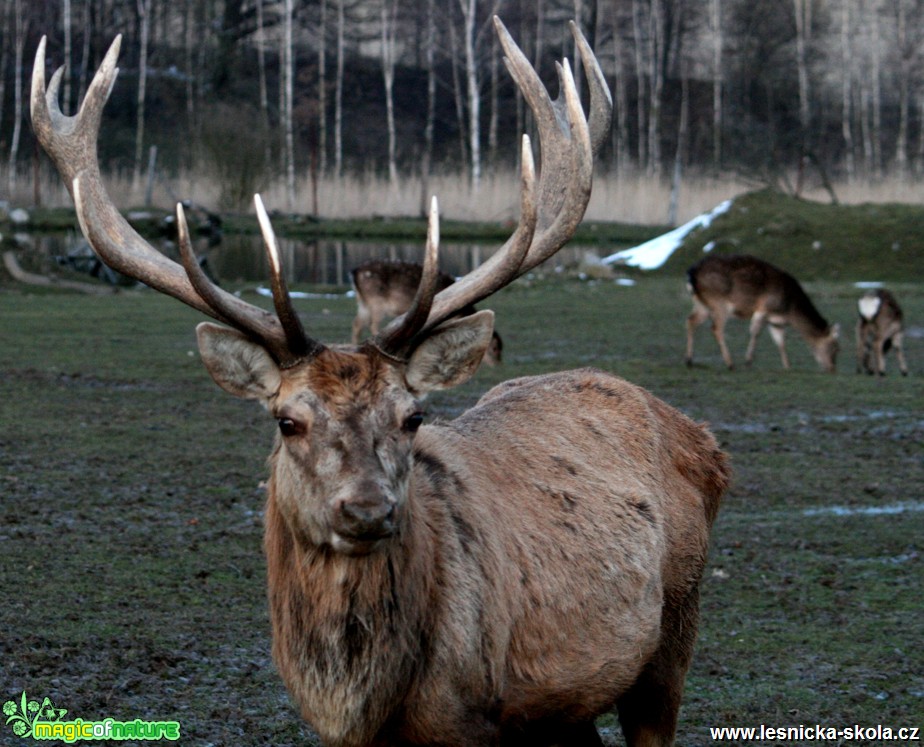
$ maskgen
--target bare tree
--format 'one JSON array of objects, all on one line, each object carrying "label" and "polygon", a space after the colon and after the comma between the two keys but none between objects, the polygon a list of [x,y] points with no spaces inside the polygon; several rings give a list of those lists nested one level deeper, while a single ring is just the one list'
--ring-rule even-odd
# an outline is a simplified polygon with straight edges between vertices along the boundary
[{"label": "bare tree", "polygon": [[282,110],[284,137],[284,151],[286,182],[286,191],[287,205],[290,210],[294,209],[296,197],[294,132],[293,111],[294,87],[294,50],[293,41],[294,9],[294,0],[284,0],[284,35],[282,47],[282,101],[283,105]]},{"label": "bare tree", "polygon": [[5,109],[4,109],[6,97],[6,81],[8,64],[11,15],[10,10],[11,8],[9,0],[0,0],[0,42],[0,125],[2,125]]},{"label": "bare tree", "polygon": [[[328,0],[320,0],[320,17],[318,35],[318,144],[319,158],[318,169],[322,175],[327,172],[327,74],[326,70],[327,50],[327,26]],[[258,4],[263,0],[257,0]]]},{"label": "bare tree", "polygon": [[151,0],[135,0],[140,23],[140,44],[138,74],[137,109],[133,183],[138,184],[140,180],[143,161],[143,155],[145,120],[145,112],[148,48],[150,25]]},{"label": "bare tree", "polygon": [[481,179],[480,97],[478,70],[475,54],[475,35],[477,0],[459,0],[463,18],[463,32],[462,39],[465,62],[465,70],[468,111],[468,124],[470,167],[470,184],[475,191],[479,188]]},{"label": "bare tree", "polygon": [[66,111],[71,111],[71,80],[73,75],[72,56],[72,35],[71,0],[62,0],[62,26],[64,46],[64,77],[62,87],[62,97]]},{"label": "bare tree", "polygon": [[435,67],[436,33],[434,0],[427,0],[426,36],[425,45],[425,62],[427,70],[427,106],[424,133],[424,147],[420,165],[421,181],[420,214],[423,218],[427,215],[430,197],[430,192],[429,188],[434,141],[436,101],[436,72]]},{"label": "bare tree", "polygon": [[852,179],[855,173],[854,149],[855,147],[852,122],[852,80],[854,64],[853,60],[854,56],[851,41],[852,0],[842,0],[841,15],[841,79],[842,107],[841,128],[845,149],[845,164],[848,177]]},{"label": "bare tree", "polygon": [[337,54],[335,92],[335,129],[334,133],[335,145],[334,151],[335,163],[334,172],[338,179],[343,175],[343,143],[342,134],[344,55],[344,0],[337,0]]},{"label": "bare tree", "polygon": [[647,170],[649,174],[659,174],[661,167],[661,115],[665,74],[665,51],[667,43],[665,8],[661,0],[650,0],[649,29],[649,64],[650,92],[648,126],[648,153],[649,157]]},{"label": "bare tree", "polygon": [[798,78],[800,124],[802,131],[803,147],[805,147],[811,123],[809,77],[807,55],[812,36],[812,14],[813,0],[793,0],[794,8],[796,35],[796,50]]},{"label": "bare tree", "polygon": [[646,118],[647,110],[646,93],[647,89],[645,72],[646,68],[646,38],[643,34],[643,25],[641,0],[632,0],[632,13],[636,84],[637,140],[638,148],[637,157],[639,167],[644,167],[648,160],[647,139],[644,135],[646,131]]},{"label": "bare tree", "polygon": [[721,168],[722,152],[723,106],[723,52],[724,40],[722,16],[722,0],[710,0],[710,28],[712,35],[712,75],[713,79],[712,134],[712,158],[713,168],[717,171]]},{"label": "bare tree", "polygon": [[380,13],[381,23],[380,27],[381,35],[381,59],[383,79],[385,92],[387,132],[388,142],[387,146],[389,183],[393,187],[397,186],[398,179],[396,157],[396,132],[394,112],[394,97],[393,93],[396,57],[396,50],[395,43],[397,28],[397,0],[381,0]]},{"label": "bare tree", "polygon": [[14,124],[12,133],[8,171],[8,183],[10,196],[12,195],[17,181],[17,163],[21,134],[23,111],[23,58],[25,42],[29,26],[29,20],[25,15],[23,7],[23,0],[13,0],[14,28]]},{"label": "bare tree", "polygon": [[870,55],[868,105],[871,118],[871,128],[869,133],[870,149],[870,163],[872,175],[879,177],[883,163],[881,152],[882,146],[882,121],[881,116],[882,99],[881,78],[882,56],[880,18],[881,0],[872,0],[869,9],[869,25],[871,37],[869,48]]},{"label": "bare tree", "polygon": [[899,119],[895,153],[895,166],[902,178],[908,175],[908,148],[910,109],[910,95],[913,72],[918,62],[920,39],[909,32],[909,25],[905,0],[893,0],[892,5],[895,19],[897,40],[896,51],[898,58]]}]

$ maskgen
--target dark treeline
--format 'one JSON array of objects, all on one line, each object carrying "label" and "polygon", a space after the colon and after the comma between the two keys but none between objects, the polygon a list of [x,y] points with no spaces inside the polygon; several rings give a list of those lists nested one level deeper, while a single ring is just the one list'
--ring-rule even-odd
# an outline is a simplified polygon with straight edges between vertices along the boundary
[{"label": "dark treeline", "polygon": [[28,124],[28,90],[34,52],[41,36],[47,34],[50,66],[68,63],[62,90],[65,109],[73,110],[115,34],[122,34],[121,73],[107,115],[100,151],[104,167],[138,175],[146,165],[150,146],[157,145],[159,168],[174,173],[188,169],[240,184],[241,199],[264,180],[285,178],[293,191],[296,177],[373,172],[387,178],[464,168],[472,182],[516,157],[515,137],[531,125],[501,62],[489,18],[497,13],[555,91],[555,60],[574,55],[566,20],[576,17],[595,49],[617,103],[611,140],[601,158],[602,168],[668,175],[679,168],[743,172],[775,181],[801,161],[832,177],[879,178],[887,172],[911,176],[924,172],[924,0],[199,0],[0,0],[0,141],[12,181],[32,163],[34,149]]}]

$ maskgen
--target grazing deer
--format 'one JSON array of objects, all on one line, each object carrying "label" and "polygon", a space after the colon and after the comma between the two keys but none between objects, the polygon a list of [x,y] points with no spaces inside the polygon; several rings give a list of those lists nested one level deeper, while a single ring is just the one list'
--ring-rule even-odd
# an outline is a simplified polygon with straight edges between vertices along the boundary
[{"label": "grazing deer", "polygon": [[45,87],[44,39],[39,47],[33,75],[32,114],[35,132],[71,189],[82,230],[104,261],[224,323],[200,323],[196,336],[205,366],[222,389],[262,403],[278,423],[267,491],[265,538],[274,660],[301,712],[326,745],[601,745],[592,720],[615,706],[629,745],[670,745],[698,624],[698,598],[710,531],[730,476],[725,457],[710,433],[649,393],[614,376],[590,369],[516,379],[492,389],[471,409],[453,421],[423,426],[422,400],[427,393],[460,384],[471,376],[491,340],[493,312],[485,310],[459,318],[458,311],[483,299],[553,255],[573,235],[590,198],[593,154],[606,138],[612,104],[596,59],[580,32],[572,25],[590,93],[586,118],[566,59],[559,67],[562,95],[551,101],[539,78],[498,19],[494,19],[509,69],[534,113],[542,151],[542,173],[536,178],[529,138],[522,140],[521,219],[510,239],[487,262],[438,294],[436,201],[431,211],[422,280],[409,310],[361,345],[328,346],[306,335],[282,277],[275,237],[259,196],[255,202],[270,264],[275,314],[249,304],[209,282],[195,262],[181,205],[177,208],[182,266],[165,258],[134,232],[117,211],[103,187],[95,147],[103,107],[115,80],[119,40],[111,46],[76,116],[64,116],[57,103],[60,70]]},{"label": "grazing deer", "polygon": [[869,290],[858,302],[858,320],[856,330],[857,352],[857,372],[865,371],[870,374],[875,373],[870,361],[875,354],[875,372],[881,376],[885,376],[885,355],[894,345],[902,375],[907,375],[908,371],[903,350],[903,312],[895,298],[887,289]]},{"label": "grazing deer", "polygon": [[[410,308],[421,278],[423,269],[419,263],[396,260],[385,260],[371,259],[350,270],[357,301],[357,313],[352,326],[352,343],[357,346],[364,330],[368,328],[373,336],[378,334],[382,320],[387,317],[395,317],[406,312]],[[492,366],[501,362],[502,350],[502,341],[495,329],[492,339],[482,362]],[[435,289],[439,292],[455,282],[454,277],[440,271]],[[458,312],[457,316],[467,316],[476,313],[475,305],[469,305]]]},{"label": "grazing deer", "polygon": [[756,257],[745,255],[707,256],[687,270],[688,287],[693,299],[693,309],[687,319],[687,337],[686,364],[692,366],[694,331],[708,318],[712,318],[712,329],[727,367],[733,370],[734,364],[724,338],[724,328],[729,317],[750,318],[750,337],[745,359],[747,365],[752,364],[757,337],[766,323],[780,354],[784,369],[789,369],[790,365],[785,346],[785,326],[790,325],[802,334],[818,363],[827,371],[834,373],[838,348],[839,324],[829,325],[817,310],[797,280],[784,271]]}]

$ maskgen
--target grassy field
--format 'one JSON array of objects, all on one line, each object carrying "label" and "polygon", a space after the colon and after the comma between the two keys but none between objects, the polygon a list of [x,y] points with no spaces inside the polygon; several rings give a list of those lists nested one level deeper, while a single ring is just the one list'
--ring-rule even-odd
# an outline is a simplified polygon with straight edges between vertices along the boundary
[{"label": "grassy field", "polygon": [[[312,743],[271,664],[261,536],[262,484],[275,424],[257,406],[236,400],[217,389],[198,360],[192,331],[200,316],[176,302],[145,291],[105,297],[31,293],[0,285],[0,653],[0,700],[49,697],[73,719],[179,720],[186,745],[300,745]],[[846,282],[811,282],[807,288],[827,318],[841,321],[847,336],[836,376],[821,374],[798,336],[789,341],[793,370],[784,374],[769,336],[761,340],[753,369],[726,372],[706,326],[700,329],[695,367],[683,367],[684,323],[689,304],[680,274],[640,278],[634,287],[560,279],[517,283],[492,301],[505,343],[505,365],[480,371],[468,385],[431,399],[428,417],[453,417],[497,381],[520,375],[593,364],[640,384],[696,419],[707,421],[733,459],[736,477],[716,524],[703,593],[703,623],[681,717],[678,745],[709,745],[709,726],[799,725],[924,726],[924,547],[924,284],[894,284],[910,326],[906,348],[912,376],[899,378],[893,358],[886,379],[855,375],[851,335],[858,291]],[[329,342],[347,338],[354,308],[348,298],[299,302],[311,333]],[[729,344],[739,360],[743,357],[746,324],[730,325]],[[0,743],[17,744],[9,726],[0,725]]]}]

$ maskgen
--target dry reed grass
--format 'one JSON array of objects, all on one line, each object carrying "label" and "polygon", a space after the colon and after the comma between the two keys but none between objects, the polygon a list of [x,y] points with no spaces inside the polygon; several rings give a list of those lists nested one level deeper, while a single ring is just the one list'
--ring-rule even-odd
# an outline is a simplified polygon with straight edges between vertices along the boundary
[{"label": "dry reed grass", "polygon": [[[421,214],[421,180],[416,177],[404,178],[393,188],[386,180],[373,176],[346,176],[340,179],[326,177],[319,181],[317,200],[319,217],[333,219],[411,216]],[[621,222],[646,225],[667,224],[671,188],[668,180],[639,174],[623,175],[598,175],[586,216],[588,220]],[[514,221],[518,213],[518,183],[513,173],[485,177],[477,193],[471,190],[465,177],[456,174],[433,176],[428,191],[438,196],[442,215],[449,219],[468,221]],[[761,185],[730,175],[718,177],[692,176],[683,181],[679,195],[677,221],[683,223],[711,209],[721,202]],[[833,185],[840,201],[845,204],[924,201],[924,185],[894,177],[871,182],[838,182]],[[217,205],[219,189],[214,181],[190,174],[157,183],[153,192],[153,204],[160,206],[169,205],[178,199],[188,199],[213,209]],[[314,201],[310,179],[306,177],[299,180],[295,204],[289,205],[284,185],[279,181],[263,192],[264,202],[273,209],[285,212],[311,214]],[[107,176],[108,189],[121,209],[144,204],[144,184],[133,184],[130,176]],[[49,172],[43,175],[40,186],[42,203],[51,207],[69,205],[70,200],[59,178]],[[13,205],[33,205],[32,175],[20,177],[8,200]],[[828,194],[819,185],[804,192],[808,199],[829,202]],[[0,184],[7,184],[7,177],[0,168]]]}]

